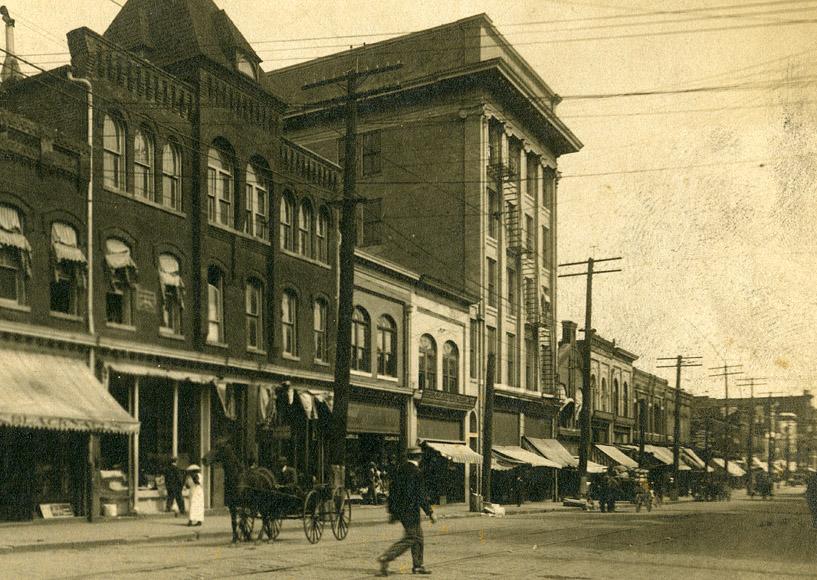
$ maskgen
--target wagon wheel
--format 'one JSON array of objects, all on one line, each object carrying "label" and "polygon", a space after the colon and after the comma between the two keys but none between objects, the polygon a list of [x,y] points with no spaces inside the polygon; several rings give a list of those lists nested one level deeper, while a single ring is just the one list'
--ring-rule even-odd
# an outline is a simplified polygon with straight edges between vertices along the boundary
[{"label": "wagon wheel", "polygon": [[321,538],[324,526],[321,497],[317,490],[312,490],[307,495],[304,501],[303,522],[305,534],[308,540],[312,544],[317,543]]},{"label": "wagon wheel", "polygon": [[349,492],[347,490],[339,488],[334,490],[332,494],[329,513],[333,533],[337,540],[343,540],[347,536],[351,520],[351,504]]},{"label": "wagon wheel", "polygon": [[255,510],[244,506],[239,508],[239,536],[242,541],[251,541],[256,515]]},{"label": "wagon wheel", "polygon": [[268,540],[273,541],[277,538],[281,530],[282,524],[282,520],[280,517],[270,516],[266,516],[262,518],[262,528],[259,534],[259,540],[264,536],[266,536]]}]

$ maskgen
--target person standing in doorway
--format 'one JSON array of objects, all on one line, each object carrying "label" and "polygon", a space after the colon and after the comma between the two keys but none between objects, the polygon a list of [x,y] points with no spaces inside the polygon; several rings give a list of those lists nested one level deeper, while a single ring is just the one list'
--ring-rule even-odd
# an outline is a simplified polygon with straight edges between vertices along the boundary
[{"label": "person standing in doorway", "polygon": [[424,511],[433,524],[436,520],[426,490],[423,475],[420,469],[422,450],[418,447],[410,447],[407,452],[407,459],[397,470],[393,478],[388,499],[388,507],[391,521],[400,521],[404,529],[404,535],[377,559],[380,565],[378,576],[388,576],[388,564],[408,550],[412,550],[412,574],[431,574],[423,565],[423,555],[424,541],[420,518],[420,508]]},{"label": "person standing in doorway", "polygon": [[204,499],[203,484],[200,466],[193,464],[187,468],[188,479],[187,486],[190,490],[190,505],[188,526],[201,526],[204,519]]},{"label": "person standing in doorway", "polygon": [[181,472],[178,467],[177,462],[177,458],[173,457],[170,464],[165,472],[165,485],[167,493],[166,506],[166,511],[170,512],[175,501],[177,508],[176,515],[185,513],[185,504],[182,492],[184,485],[184,479]]}]

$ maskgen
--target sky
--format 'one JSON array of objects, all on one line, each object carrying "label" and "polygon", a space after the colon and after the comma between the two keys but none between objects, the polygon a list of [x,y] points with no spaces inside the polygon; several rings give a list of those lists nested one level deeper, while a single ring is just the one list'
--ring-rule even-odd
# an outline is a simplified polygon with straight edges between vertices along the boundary
[{"label": "sky", "polygon": [[[723,382],[710,367],[741,363],[742,376],[763,378],[755,393],[801,393],[817,381],[817,275],[817,75],[817,0],[639,0],[535,0],[501,1],[355,0],[340,2],[309,0],[217,0],[259,53],[267,70],[484,12],[546,82],[565,99],[556,111],[585,145],[581,152],[560,158],[558,253],[560,262],[619,256],[622,271],[594,278],[593,326],[598,334],[639,355],[636,366],[674,381],[674,369],[657,369],[660,357],[701,356],[702,367],[684,370],[682,387],[696,394],[723,395]],[[125,0],[75,0],[61,5],[49,0],[4,0],[17,24],[17,52],[46,69],[68,62],[65,33],[83,25],[102,34]],[[557,289],[559,318],[584,321],[584,283],[582,277],[561,278]],[[730,395],[749,395],[732,384]]]}]

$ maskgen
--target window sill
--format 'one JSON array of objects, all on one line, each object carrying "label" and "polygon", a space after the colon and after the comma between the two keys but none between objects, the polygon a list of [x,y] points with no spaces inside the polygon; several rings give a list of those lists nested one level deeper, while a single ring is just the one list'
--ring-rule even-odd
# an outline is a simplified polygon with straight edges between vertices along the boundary
[{"label": "window sill", "polygon": [[15,301],[10,300],[6,299],[0,299],[0,308],[22,312],[31,312],[31,307],[26,305],[21,304]]},{"label": "window sill", "polygon": [[370,371],[363,371],[354,369],[350,369],[350,374],[362,377],[373,377],[373,373]]},{"label": "window sill", "polygon": [[172,330],[160,327],[159,332],[159,336],[170,339],[175,340],[182,341],[186,340],[183,334],[178,334],[173,331]]},{"label": "window sill", "polygon": [[116,323],[110,322],[106,322],[106,326],[110,328],[122,330],[132,331],[136,331],[136,326]]},{"label": "window sill", "polygon": [[64,320],[76,322],[80,322],[84,321],[84,317],[77,315],[56,311],[50,311],[49,316],[59,319]]},{"label": "window sill", "polygon": [[314,359],[314,364],[321,366],[327,367],[331,367],[331,363],[327,361],[318,359]]},{"label": "window sill", "polygon": [[271,241],[248,234],[245,232],[220,223],[214,222],[208,220],[208,224],[212,227],[230,234],[268,246],[271,246]]},{"label": "window sill", "polygon": [[398,383],[399,382],[399,378],[394,376],[377,374],[376,377],[379,380],[384,380],[386,381]]},{"label": "window sill", "polygon": [[300,356],[285,352],[282,352],[281,357],[284,359],[294,361],[300,361]]},{"label": "window sill", "polygon": [[247,347],[246,352],[251,354],[258,355],[267,355],[267,351],[262,349]]},{"label": "window sill", "polygon": [[331,270],[332,266],[328,264],[292,251],[287,249],[281,248],[281,253],[301,260],[309,263],[326,269]]},{"label": "window sill", "polygon": [[227,343],[210,341],[208,340],[205,345],[222,349],[227,349],[229,345]]},{"label": "window sill", "polygon": [[140,197],[123,190],[114,189],[106,186],[103,190],[118,195],[157,209],[164,211],[172,215],[183,218],[187,216],[185,213],[181,211],[150,200],[146,198]]}]

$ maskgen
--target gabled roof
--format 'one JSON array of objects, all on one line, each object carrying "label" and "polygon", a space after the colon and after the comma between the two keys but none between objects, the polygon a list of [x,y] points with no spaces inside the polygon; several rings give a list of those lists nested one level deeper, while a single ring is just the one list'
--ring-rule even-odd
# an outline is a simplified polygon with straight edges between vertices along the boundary
[{"label": "gabled roof", "polygon": [[212,0],[128,0],[105,32],[103,37],[126,49],[141,53],[149,60],[160,67],[202,56],[232,69],[238,53],[257,64],[262,61],[223,9],[219,9]]}]

